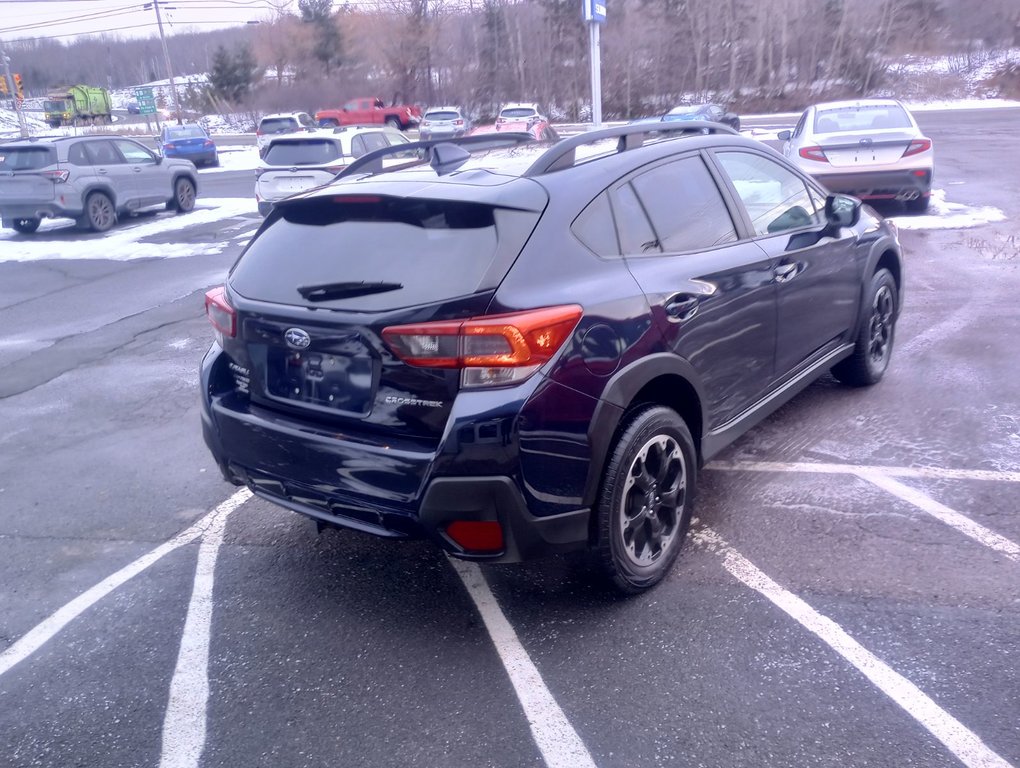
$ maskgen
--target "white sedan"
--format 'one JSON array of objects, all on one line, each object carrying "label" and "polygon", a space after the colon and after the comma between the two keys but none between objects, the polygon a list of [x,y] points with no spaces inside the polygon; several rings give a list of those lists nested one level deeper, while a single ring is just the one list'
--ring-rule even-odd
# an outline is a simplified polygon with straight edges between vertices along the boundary
[{"label": "white sedan", "polygon": [[931,139],[923,135],[909,111],[898,101],[887,99],[864,100],[823,103],[809,107],[801,116],[794,131],[781,131],[777,137],[784,142],[782,154],[834,192],[849,193],[866,200],[902,200],[910,212],[923,212],[929,207],[934,167],[934,153]]}]

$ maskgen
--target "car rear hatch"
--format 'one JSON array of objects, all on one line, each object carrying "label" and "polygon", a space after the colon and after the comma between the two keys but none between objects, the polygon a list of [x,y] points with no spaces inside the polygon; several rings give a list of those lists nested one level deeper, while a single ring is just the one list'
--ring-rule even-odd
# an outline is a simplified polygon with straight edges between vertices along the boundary
[{"label": "car rear hatch", "polygon": [[211,150],[213,147],[213,143],[208,137],[195,137],[172,138],[166,145],[168,149],[175,148],[182,154],[193,154]]},{"label": "car rear hatch", "polygon": [[0,202],[27,205],[53,202],[56,184],[67,180],[67,171],[59,169],[55,147],[48,145],[0,145]]},{"label": "car rear hatch", "polygon": [[383,330],[392,326],[468,318],[484,314],[495,291],[537,223],[541,212],[467,200],[321,192],[280,204],[232,270],[225,293],[235,312],[235,336],[222,341],[235,387],[219,401],[218,424],[228,461],[253,485],[281,501],[315,498],[314,505],[394,530],[392,523],[379,523],[376,516],[413,516],[460,387],[459,370],[415,367],[401,361],[383,339]]},{"label": "car rear hatch", "polygon": [[268,148],[262,165],[257,171],[257,193],[262,200],[277,201],[291,195],[329,182],[351,162],[351,158],[343,155],[340,143],[334,139],[309,137],[273,141]]},{"label": "car rear hatch", "polygon": [[902,158],[916,137],[916,132],[907,129],[901,130],[892,130],[837,133],[827,135],[819,141],[819,145],[832,166],[840,168],[859,168],[873,166],[894,164]]}]

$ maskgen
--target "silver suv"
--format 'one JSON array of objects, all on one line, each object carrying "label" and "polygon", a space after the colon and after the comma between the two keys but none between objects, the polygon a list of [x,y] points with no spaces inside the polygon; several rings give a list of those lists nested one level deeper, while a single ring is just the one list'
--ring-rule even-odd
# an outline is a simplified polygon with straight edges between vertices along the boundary
[{"label": "silver suv", "polygon": [[119,215],[158,205],[180,212],[193,210],[197,192],[197,172],[193,163],[184,159],[161,158],[136,141],[125,137],[93,136],[19,140],[0,144],[0,215],[4,226],[26,234],[35,233],[43,218],[75,218],[80,228],[103,232],[116,224]]}]

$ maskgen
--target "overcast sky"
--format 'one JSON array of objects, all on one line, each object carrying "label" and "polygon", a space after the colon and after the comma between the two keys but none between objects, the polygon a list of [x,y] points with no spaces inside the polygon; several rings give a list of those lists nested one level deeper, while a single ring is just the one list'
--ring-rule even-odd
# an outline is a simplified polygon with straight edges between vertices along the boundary
[{"label": "overcast sky", "polygon": [[[0,0],[0,38],[7,40],[42,37],[55,37],[64,41],[83,34],[112,33],[125,36],[140,37],[157,34],[153,8],[145,9],[145,0]],[[169,35],[188,27],[206,30],[272,18],[274,6],[290,5],[296,8],[295,0],[160,0],[165,30]]]}]

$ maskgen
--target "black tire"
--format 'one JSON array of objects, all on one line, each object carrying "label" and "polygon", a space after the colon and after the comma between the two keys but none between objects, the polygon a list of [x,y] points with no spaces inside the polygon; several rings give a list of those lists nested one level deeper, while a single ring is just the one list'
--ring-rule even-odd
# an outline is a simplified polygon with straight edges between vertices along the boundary
[{"label": "black tire", "polygon": [[930,204],[930,196],[923,196],[913,200],[905,201],[905,207],[908,212],[914,214],[923,214],[927,212]]},{"label": "black tire", "polygon": [[840,382],[851,386],[869,386],[879,382],[887,369],[892,353],[897,315],[897,286],[891,274],[887,269],[880,269],[872,277],[868,291],[868,307],[860,325],[853,354],[832,368],[832,372]]},{"label": "black tire", "polygon": [[102,192],[93,192],[86,198],[83,215],[77,220],[80,228],[98,232],[107,231],[117,223],[117,213],[115,205],[108,195]]},{"label": "black tire", "polygon": [[16,218],[11,220],[11,225],[13,229],[22,234],[32,234],[37,231],[41,223],[41,219],[32,217],[33,218]]},{"label": "black tire", "polygon": [[401,130],[402,126],[401,121],[397,117],[391,116],[386,119],[385,123],[391,127]]},{"label": "black tire", "polygon": [[174,210],[180,213],[187,213],[194,209],[196,197],[196,192],[194,183],[189,179],[185,177],[179,177],[174,183],[174,196],[172,200],[167,203],[168,210]]},{"label": "black tire", "polygon": [[616,589],[625,594],[636,594],[655,586],[669,571],[678,556],[690,522],[696,486],[696,453],[692,437],[683,419],[673,410],[660,406],[645,406],[631,415],[610,454],[596,511],[597,533],[593,551],[599,568]]}]

